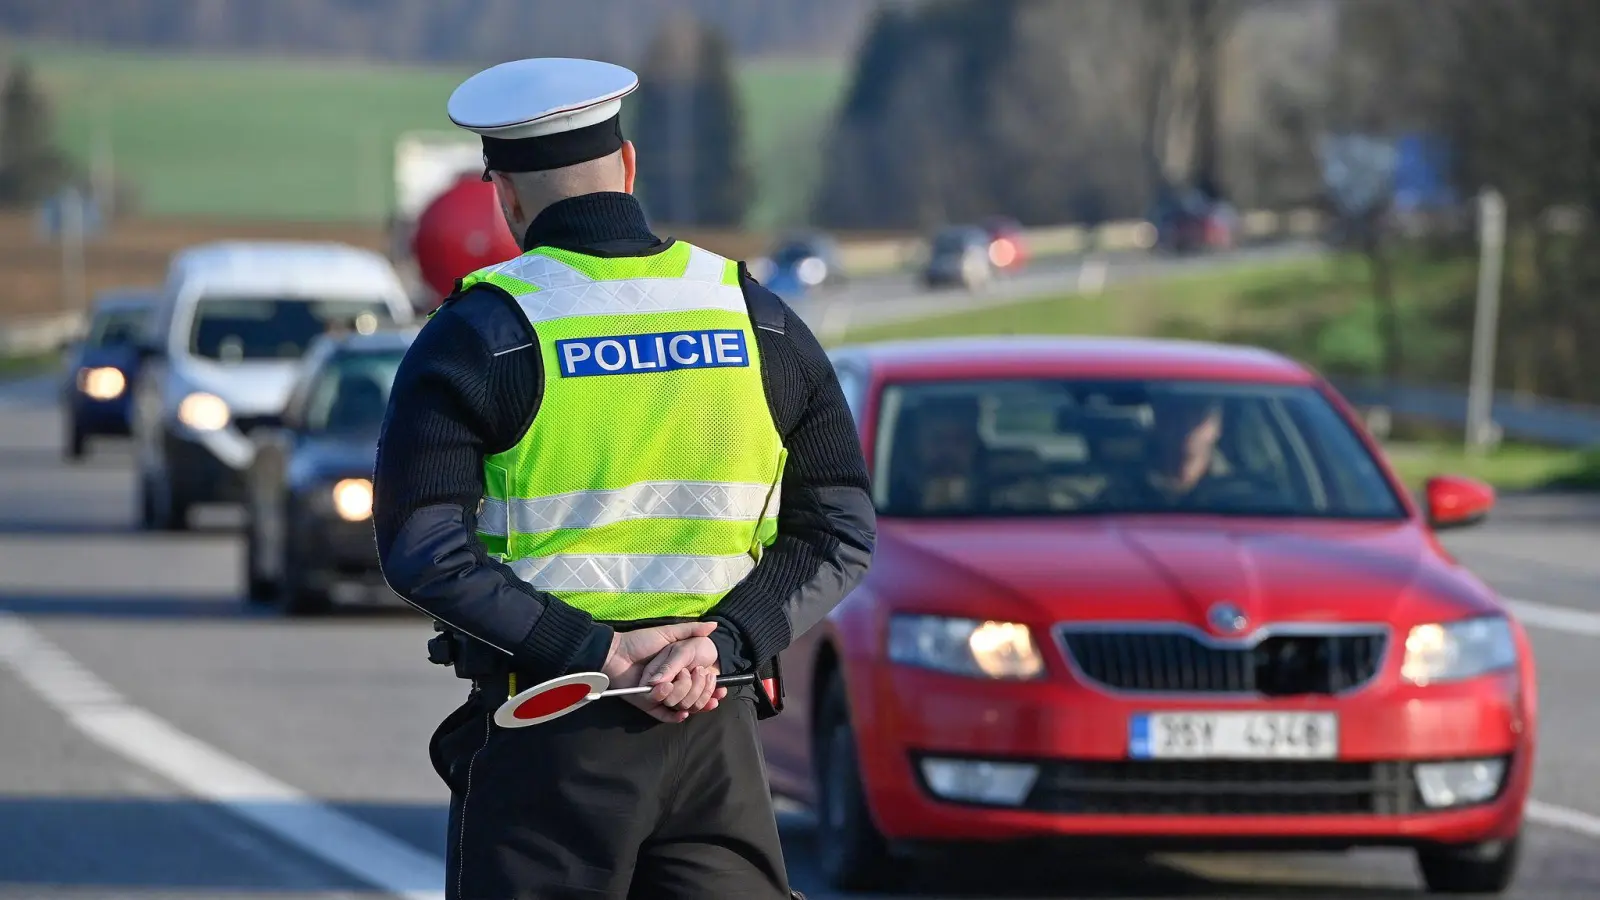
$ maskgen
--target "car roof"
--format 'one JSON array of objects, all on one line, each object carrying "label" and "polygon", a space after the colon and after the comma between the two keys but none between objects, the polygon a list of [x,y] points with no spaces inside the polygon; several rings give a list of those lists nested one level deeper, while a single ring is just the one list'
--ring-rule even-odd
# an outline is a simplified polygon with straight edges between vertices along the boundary
[{"label": "car roof", "polygon": [[214,290],[294,291],[297,287],[314,292],[319,288],[389,295],[404,289],[388,258],[375,251],[335,242],[268,240],[260,241],[219,241],[190,246],[177,252],[172,258],[169,281],[201,280]]},{"label": "car roof", "polygon": [[975,225],[950,225],[938,229],[932,236],[931,240],[947,242],[953,239],[958,239],[964,242],[977,243],[987,243],[990,237],[988,232],[982,227]]},{"label": "car roof", "polygon": [[1164,378],[1236,380],[1305,385],[1316,380],[1314,372],[1286,357],[1257,347],[1171,339],[1083,336],[997,336],[894,341],[844,346],[833,351],[836,360],[858,359],[889,380],[927,380],[957,377],[1059,377]]},{"label": "car roof", "polygon": [[154,306],[159,299],[160,291],[159,287],[150,286],[146,287],[123,287],[106,290],[96,294],[90,306],[95,311],[110,311],[142,308]]}]

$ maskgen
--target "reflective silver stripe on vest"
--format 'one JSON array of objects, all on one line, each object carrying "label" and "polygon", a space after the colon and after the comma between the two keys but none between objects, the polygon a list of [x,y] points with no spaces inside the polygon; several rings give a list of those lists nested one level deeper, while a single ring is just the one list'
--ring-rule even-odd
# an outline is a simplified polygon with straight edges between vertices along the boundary
[{"label": "reflective silver stripe on vest", "polygon": [[511,532],[531,534],[563,529],[599,527],[626,520],[645,519],[704,519],[728,521],[759,521],[770,509],[776,512],[781,486],[747,483],[662,481],[642,482],[618,489],[571,492],[547,497],[506,501],[484,498],[479,514],[478,532],[503,538]]},{"label": "reflective silver stripe on vest", "polygon": [[726,592],[739,583],[754,567],[756,561],[748,554],[725,556],[565,554],[518,559],[508,564],[514,573],[536,589],[553,592],[716,594]]},{"label": "reflective silver stripe on vest", "polygon": [[502,275],[533,285],[540,290],[516,298],[532,324],[565,317],[713,310],[747,314],[748,308],[740,286],[722,284],[724,258],[693,246],[683,277],[595,280],[563,262],[532,252],[481,271],[483,275]]}]

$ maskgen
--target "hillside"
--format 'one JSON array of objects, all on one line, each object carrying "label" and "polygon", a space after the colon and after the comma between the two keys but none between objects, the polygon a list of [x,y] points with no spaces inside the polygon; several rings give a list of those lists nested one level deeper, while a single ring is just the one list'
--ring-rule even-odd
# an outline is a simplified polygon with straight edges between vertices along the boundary
[{"label": "hillside", "polygon": [[[33,63],[56,109],[60,140],[79,160],[88,161],[98,141],[108,141],[117,173],[137,189],[141,210],[152,214],[381,221],[388,213],[392,189],[392,148],[395,137],[410,129],[450,129],[444,110],[446,97],[471,67],[398,66],[275,58],[180,56],[49,46],[21,54]],[[750,225],[764,228],[797,220],[816,177],[815,152],[844,80],[843,64],[828,60],[744,60],[737,73],[747,121],[746,149],[756,178],[757,198]]]}]

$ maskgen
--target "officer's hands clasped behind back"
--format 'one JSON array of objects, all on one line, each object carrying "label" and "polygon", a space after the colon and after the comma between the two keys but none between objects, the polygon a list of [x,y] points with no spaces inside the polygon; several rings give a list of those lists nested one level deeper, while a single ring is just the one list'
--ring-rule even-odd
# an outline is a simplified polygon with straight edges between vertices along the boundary
[{"label": "officer's hands clasped behind back", "polygon": [[717,663],[717,649],[708,637],[717,626],[708,622],[690,622],[615,632],[602,672],[610,679],[612,688],[632,687],[648,683],[657,685],[651,693],[626,696],[627,701],[662,722],[683,722],[690,714],[715,709],[728,690],[717,687],[715,682],[720,673]]}]

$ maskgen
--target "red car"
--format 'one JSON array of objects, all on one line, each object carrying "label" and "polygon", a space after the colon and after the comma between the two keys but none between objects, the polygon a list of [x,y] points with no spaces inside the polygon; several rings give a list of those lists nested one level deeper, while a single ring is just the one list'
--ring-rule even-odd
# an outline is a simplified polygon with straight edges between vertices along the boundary
[{"label": "red car", "polygon": [[1430,890],[1488,892],[1506,888],[1514,872],[1536,737],[1536,682],[1527,636],[1490,589],[1446,554],[1434,532],[1479,521],[1494,502],[1489,487],[1463,478],[1434,478],[1417,506],[1347,405],[1324,380],[1288,359],[1255,349],[1152,340],[997,338],[871,345],[837,350],[835,364],[859,425],[880,515],[877,558],[863,585],[784,655],[789,710],[762,726],[773,789],[817,809],[819,857],[838,888],[879,884],[903,850],[1032,839],[1109,843],[1119,849],[1341,849],[1369,844],[1413,847]]}]

